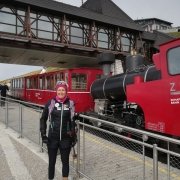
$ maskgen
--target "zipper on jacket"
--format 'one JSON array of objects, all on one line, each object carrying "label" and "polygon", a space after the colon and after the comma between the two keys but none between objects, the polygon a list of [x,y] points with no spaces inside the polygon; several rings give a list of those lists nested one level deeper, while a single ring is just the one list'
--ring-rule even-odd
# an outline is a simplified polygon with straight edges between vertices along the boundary
[{"label": "zipper on jacket", "polygon": [[54,120],[53,122],[52,120],[51,125],[52,133],[54,130]]},{"label": "zipper on jacket", "polygon": [[62,104],[61,111],[61,115],[60,128],[60,142],[61,140],[62,128],[62,120],[64,108],[63,102]]},{"label": "zipper on jacket", "polygon": [[50,122],[50,126],[53,133],[53,127],[52,122]]},{"label": "zipper on jacket", "polygon": [[51,119],[51,113],[49,116],[49,123],[50,121],[49,127],[52,131],[53,132],[54,121],[53,123]]}]

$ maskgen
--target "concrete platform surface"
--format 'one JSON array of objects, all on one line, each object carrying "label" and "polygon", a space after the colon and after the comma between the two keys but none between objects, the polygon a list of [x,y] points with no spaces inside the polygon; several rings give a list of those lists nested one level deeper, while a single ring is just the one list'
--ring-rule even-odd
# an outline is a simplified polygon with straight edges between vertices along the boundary
[{"label": "concrete platform surface", "polygon": [[[13,130],[9,128],[6,129],[4,123],[3,125],[0,121],[0,180],[47,180],[48,178],[48,156],[46,152],[42,153],[39,146],[31,141],[25,138],[18,138],[19,135]],[[61,168],[62,168],[60,160],[60,156],[57,156],[56,169],[56,175],[54,180],[61,180]],[[69,180],[75,180],[75,174],[71,169],[70,171],[70,175]],[[86,178],[84,178],[80,180],[84,180]]]}]

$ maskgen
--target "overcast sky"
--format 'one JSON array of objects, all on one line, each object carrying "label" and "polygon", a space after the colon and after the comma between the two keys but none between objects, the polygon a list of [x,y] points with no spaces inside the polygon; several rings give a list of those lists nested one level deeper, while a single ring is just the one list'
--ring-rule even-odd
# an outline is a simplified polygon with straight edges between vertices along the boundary
[{"label": "overcast sky", "polygon": [[[168,21],[173,23],[173,26],[180,26],[180,17],[179,19],[180,13],[180,9],[179,11],[180,5],[180,0],[129,0],[113,0],[113,2],[117,5],[128,15],[133,19],[150,18],[158,18],[163,20]],[[37,67],[13,65],[1,64],[0,62],[0,80],[6,79],[14,76],[23,75],[21,74],[27,73],[34,70],[40,69],[43,67]],[[78,7],[82,4],[82,0],[56,0],[64,3],[73,5]],[[85,3],[86,0],[84,0]]]}]

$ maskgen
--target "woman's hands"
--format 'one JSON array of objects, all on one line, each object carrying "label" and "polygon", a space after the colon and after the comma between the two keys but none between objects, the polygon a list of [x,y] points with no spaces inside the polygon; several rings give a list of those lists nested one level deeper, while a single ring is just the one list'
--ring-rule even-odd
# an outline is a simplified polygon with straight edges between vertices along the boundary
[{"label": "woman's hands", "polygon": [[42,139],[42,142],[46,144],[48,143],[48,137],[44,134],[41,135]]}]

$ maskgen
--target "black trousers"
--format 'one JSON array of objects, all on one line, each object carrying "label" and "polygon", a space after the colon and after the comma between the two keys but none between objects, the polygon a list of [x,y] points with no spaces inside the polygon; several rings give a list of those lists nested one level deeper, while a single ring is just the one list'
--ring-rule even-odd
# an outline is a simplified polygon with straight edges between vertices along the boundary
[{"label": "black trousers", "polygon": [[62,164],[62,176],[64,177],[68,177],[69,173],[69,157],[71,149],[71,139],[65,139],[60,141],[51,139],[49,139],[48,146],[49,165],[48,170],[48,178],[53,180],[55,172],[55,167],[57,154],[58,148],[60,151],[61,158]]},{"label": "black trousers", "polygon": [[1,94],[1,106],[5,106],[5,100],[6,96],[2,96]]}]

